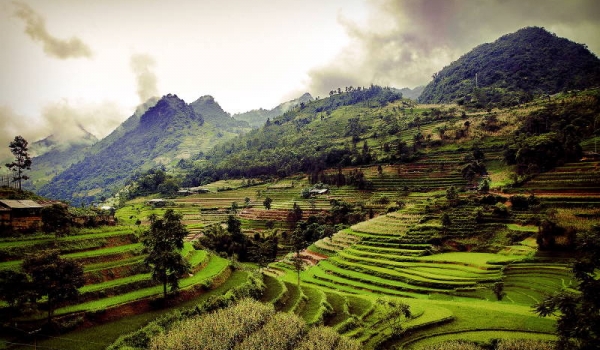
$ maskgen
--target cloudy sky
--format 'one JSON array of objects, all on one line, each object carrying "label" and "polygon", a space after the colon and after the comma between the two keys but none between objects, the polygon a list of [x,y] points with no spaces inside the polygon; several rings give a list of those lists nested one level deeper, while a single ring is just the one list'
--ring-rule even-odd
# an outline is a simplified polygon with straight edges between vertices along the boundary
[{"label": "cloudy sky", "polygon": [[[491,41],[526,26],[542,26],[558,35],[586,45],[596,54],[600,54],[600,0],[244,0],[22,0],[16,1],[0,0],[0,145],[9,143],[15,135],[22,135],[31,142],[51,134],[67,139],[78,137],[80,125],[101,139],[134,112],[136,106],[151,97],[174,93],[189,103],[206,94],[213,95],[225,110],[235,113],[263,107],[268,109],[308,91],[314,96],[325,96],[332,88],[376,84],[410,88],[428,83],[431,75],[479,44]],[[0,155],[7,149],[1,146]]]}]

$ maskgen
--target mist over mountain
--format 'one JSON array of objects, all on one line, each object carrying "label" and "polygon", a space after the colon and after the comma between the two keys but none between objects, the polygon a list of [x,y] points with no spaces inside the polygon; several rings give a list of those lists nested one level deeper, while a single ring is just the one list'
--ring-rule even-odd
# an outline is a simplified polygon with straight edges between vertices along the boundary
[{"label": "mist over mountain", "polygon": [[[194,104],[196,109],[175,95],[170,94],[161,98],[156,104],[141,115],[134,114],[112,133],[88,150],[84,158],[53,178],[49,183],[41,188],[39,192],[45,196],[69,200],[75,203],[88,203],[104,195],[108,196],[136,173],[156,167],[175,167],[180,160],[189,158],[193,154],[208,150],[218,139],[228,139],[249,128],[221,128],[215,126],[214,122],[221,117],[232,118],[226,114],[219,116],[220,106],[211,98],[202,99]],[[208,120],[205,124],[204,114],[198,114],[196,110],[205,111]]]},{"label": "mist over mountain", "polygon": [[273,119],[283,114],[293,108],[300,105],[302,103],[306,103],[312,101],[313,97],[308,93],[306,93],[299,97],[299,98],[288,101],[281,104],[272,109],[268,110],[262,108],[253,110],[247,112],[235,114],[233,116],[236,120],[245,121],[253,127],[256,128],[263,126],[268,119]]},{"label": "mist over mountain", "polygon": [[467,103],[474,100],[481,106],[493,103],[499,106],[513,105],[531,99],[532,95],[552,94],[565,90],[600,86],[600,60],[583,45],[575,43],[567,39],[558,37],[542,28],[536,27],[526,27],[514,33],[505,35],[494,42],[480,45],[434,75],[433,80],[425,88],[418,101],[422,103],[448,103],[452,102]]},{"label": "mist over mountain", "polygon": [[30,147],[31,154],[33,157],[32,161],[30,179],[23,185],[26,187],[36,191],[54,177],[66,169],[71,165],[83,159],[91,147],[99,141],[95,136],[79,126],[83,134],[83,137],[66,141],[54,135],[51,135],[41,140],[33,142]]},{"label": "mist over mountain", "polygon": [[77,148],[90,146],[98,142],[97,137],[87,131],[79,124],[77,129],[81,130],[82,137],[66,141],[52,134],[45,138],[31,143],[30,147],[30,151],[34,158],[38,158],[54,150],[63,151],[72,146],[77,147]]}]

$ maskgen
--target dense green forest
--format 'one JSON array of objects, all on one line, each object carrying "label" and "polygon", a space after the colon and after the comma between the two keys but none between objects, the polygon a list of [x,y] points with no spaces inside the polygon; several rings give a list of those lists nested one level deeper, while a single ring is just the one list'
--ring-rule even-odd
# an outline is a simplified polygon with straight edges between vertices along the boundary
[{"label": "dense green forest", "polygon": [[[373,161],[369,145],[363,142],[358,144],[363,138],[371,138],[378,133],[375,125],[370,125],[374,116],[367,112],[373,108],[381,107],[401,99],[402,95],[390,89],[376,86],[365,88],[348,88],[344,91],[332,91],[329,98],[301,104],[295,109],[287,112],[275,119],[267,121],[263,128],[249,132],[240,138],[219,145],[209,152],[198,156],[201,163],[185,180],[185,185],[195,185],[230,177],[288,176],[297,172],[318,172],[330,167],[352,165],[368,164]],[[387,122],[399,131],[395,118]]]},{"label": "dense green forest", "polygon": [[559,37],[539,27],[528,27],[502,37],[494,42],[480,45],[434,75],[432,80],[425,88],[418,101],[422,103],[450,103],[454,102],[481,107],[494,106],[509,106],[530,101],[534,95],[554,94],[561,91],[600,86],[600,60],[584,46]]}]

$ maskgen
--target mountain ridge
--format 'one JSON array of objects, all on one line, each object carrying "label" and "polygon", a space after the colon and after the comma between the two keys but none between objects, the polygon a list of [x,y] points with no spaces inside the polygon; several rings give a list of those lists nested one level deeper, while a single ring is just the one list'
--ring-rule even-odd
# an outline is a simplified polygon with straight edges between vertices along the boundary
[{"label": "mountain ridge", "polygon": [[551,94],[570,89],[581,89],[600,85],[600,60],[583,45],[575,43],[565,38],[560,38],[540,27],[525,27],[513,33],[504,35],[493,42],[479,45],[433,75],[433,79],[425,88],[419,99],[419,103],[469,103],[473,101],[475,106],[484,107],[491,103],[498,106],[514,105],[531,99],[533,95]]},{"label": "mountain ridge", "polygon": [[232,116],[237,120],[245,121],[254,128],[257,128],[263,126],[267,120],[276,118],[293,108],[300,105],[300,104],[309,102],[313,100],[313,98],[311,94],[307,92],[298,98],[284,102],[269,110],[262,108],[256,109],[246,112],[235,114]]},{"label": "mountain ridge", "polygon": [[[85,157],[57,175],[38,191],[45,196],[63,199],[77,203],[89,203],[102,196],[109,196],[120,186],[136,173],[156,167],[175,167],[179,161],[189,158],[190,154],[205,150],[218,140],[231,138],[243,131],[243,127],[222,129],[204,120],[203,115],[210,115],[210,113],[197,114],[198,106],[194,107],[173,94],[168,94],[159,99],[156,104],[140,115],[134,114],[108,136],[89,149]],[[214,102],[212,107],[219,106]]]}]

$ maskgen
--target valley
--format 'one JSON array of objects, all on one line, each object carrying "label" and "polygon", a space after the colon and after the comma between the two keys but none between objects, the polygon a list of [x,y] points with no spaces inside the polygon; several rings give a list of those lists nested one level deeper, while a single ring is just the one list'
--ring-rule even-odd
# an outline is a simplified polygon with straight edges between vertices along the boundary
[{"label": "valley", "polygon": [[[39,189],[45,199],[25,191],[2,189],[2,198],[38,200],[41,207],[62,207],[71,214],[69,224],[45,232],[43,208],[38,229],[22,233],[5,225],[11,208],[2,207],[3,229],[0,239],[0,281],[1,349],[48,348],[64,349],[253,348],[272,340],[274,348],[327,349],[551,349],[561,339],[561,312],[547,312],[546,298],[553,295],[585,296],[581,289],[599,281],[594,248],[600,233],[600,158],[597,151],[600,92],[594,80],[588,85],[548,92],[516,90],[497,99],[505,84],[475,91],[466,98],[459,88],[447,102],[439,87],[453,83],[447,69],[426,88],[419,100],[407,99],[396,89],[374,85],[334,90],[325,99],[305,96],[269,111],[255,110],[236,120],[207,95],[189,104],[175,95],[166,95],[144,114],[134,115],[114,133],[62,164],[57,153],[56,175]],[[27,276],[20,278],[31,253],[52,250],[82,266],[82,283],[75,298],[64,298],[54,306],[49,295],[18,297],[31,286]],[[169,293],[147,261],[149,235],[160,221],[174,214],[185,228],[185,236],[175,253],[185,261],[186,271],[176,274],[177,288]],[[545,35],[531,28],[518,35]],[[74,202],[59,205],[48,198]],[[45,171],[37,168],[32,174],[36,178]],[[580,322],[595,324],[592,316]]]}]

